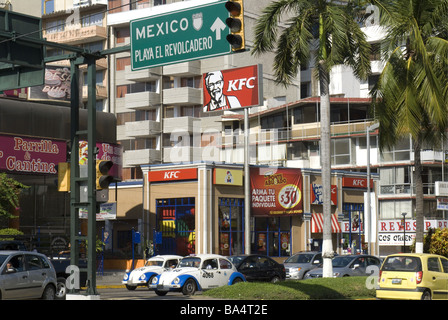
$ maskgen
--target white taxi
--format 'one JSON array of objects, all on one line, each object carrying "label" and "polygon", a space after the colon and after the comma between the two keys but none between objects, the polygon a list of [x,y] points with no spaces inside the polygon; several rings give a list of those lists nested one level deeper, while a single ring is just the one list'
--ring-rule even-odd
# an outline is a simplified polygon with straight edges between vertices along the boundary
[{"label": "white taxi", "polygon": [[237,271],[234,265],[226,258],[220,255],[212,254],[199,254],[182,258],[177,268],[166,271],[154,277],[149,287],[154,290],[157,295],[162,296],[171,291],[177,292],[181,292],[185,295],[192,295],[197,291],[205,290],[226,285],[231,285],[238,282],[246,281],[244,275]]},{"label": "white taxi", "polygon": [[128,290],[135,290],[139,286],[149,286],[149,285],[154,277],[167,270],[176,267],[182,257],[177,255],[158,255],[150,258],[146,261],[145,266],[141,267],[125,273],[122,282]]}]

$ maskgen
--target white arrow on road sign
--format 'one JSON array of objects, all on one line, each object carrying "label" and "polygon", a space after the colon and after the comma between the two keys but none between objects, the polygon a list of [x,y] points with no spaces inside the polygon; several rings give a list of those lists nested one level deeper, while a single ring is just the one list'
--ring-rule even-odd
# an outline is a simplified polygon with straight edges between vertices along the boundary
[{"label": "white arrow on road sign", "polygon": [[212,25],[210,29],[211,31],[216,33],[216,40],[220,40],[221,38],[221,31],[225,30],[226,26],[220,18],[218,17]]}]

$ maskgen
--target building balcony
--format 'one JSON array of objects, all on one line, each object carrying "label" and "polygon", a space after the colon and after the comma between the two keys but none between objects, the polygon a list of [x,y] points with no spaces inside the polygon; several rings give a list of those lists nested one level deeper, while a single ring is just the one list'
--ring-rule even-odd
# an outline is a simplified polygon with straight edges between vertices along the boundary
[{"label": "building balcony", "polygon": [[192,133],[196,125],[196,131],[200,132],[201,128],[201,126],[200,119],[191,117],[177,117],[175,118],[165,118],[163,122],[163,132],[166,133],[178,132],[179,133],[185,132],[186,133]]},{"label": "building balcony", "polygon": [[188,76],[201,75],[202,73],[201,68],[201,64],[200,60],[194,60],[196,61],[192,61],[175,64],[166,66],[163,67],[163,74],[166,76]]},{"label": "building balcony", "polygon": [[106,27],[94,25],[90,26],[78,28],[71,28],[60,32],[56,32],[48,33],[44,31],[42,36],[48,41],[59,43],[69,44],[74,45],[79,45],[84,43],[100,41],[107,39],[107,31]]},{"label": "building balcony", "polygon": [[165,147],[163,154],[163,161],[166,163],[174,163],[189,162],[198,161],[202,160],[202,148],[197,147],[183,146],[179,147],[175,146],[173,147]]},{"label": "building balcony", "polygon": [[125,103],[126,109],[137,110],[148,109],[152,107],[157,106],[161,104],[161,98],[159,93],[155,92],[143,91],[145,92],[131,93],[127,93],[125,96]]},{"label": "building balcony", "polygon": [[163,89],[163,103],[169,105],[197,105],[202,104],[202,89],[200,89],[189,87],[183,87],[179,88]]},{"label": "building balcony", "polygon": [[[96,85],[96,96],[97,100],[102,100],[107,99],[108,95],[107,91],[107,87],[100,85]],[[88,86],[83,86],[82,89],[82,99],[83,101],[87,101],[88,99]]]},{"label": "building balcony", "polygon": [[161,125],[159,121],[145,120],[146,121],[141,121],[129,122],[125,123],[125,135],[129,137],[137,137],[141,138],[148,137],[152,137],[161,133]]},{"label": "building balcony", "polygon": [[162,73],[162,67],[151,68],[133,71],[132,72],[131,66],[126,66],[125,69],[125,79],[128,81],[144,82],[145,81],[158,80],[160,77]]},{"label": "building balcony", "polygon": [[152,149],[142,149],[138,150],[128,150],[123,153],[123,167],[131,167],[140,165],[144,164],[159,163],[161,158],[160,150]]}]

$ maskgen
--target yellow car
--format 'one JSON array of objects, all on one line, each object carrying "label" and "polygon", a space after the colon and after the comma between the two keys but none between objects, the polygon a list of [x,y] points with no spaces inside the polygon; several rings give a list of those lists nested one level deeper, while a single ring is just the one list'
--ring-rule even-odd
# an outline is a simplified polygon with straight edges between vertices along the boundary
[{"label": "yellow car", "polygon": [[448,259],[442,256],[433,254],[395,254],[387,257],[383,263],[380,270],[379,281],[376,293],[377,299],[421,299],[425,300],[436,299],[448,299]]}]

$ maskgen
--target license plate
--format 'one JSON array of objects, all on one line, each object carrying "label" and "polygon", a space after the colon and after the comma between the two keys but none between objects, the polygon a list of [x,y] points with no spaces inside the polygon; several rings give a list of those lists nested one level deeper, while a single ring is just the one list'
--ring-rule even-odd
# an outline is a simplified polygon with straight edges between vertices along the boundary
[{"label": "license plate", "polygon": [[401,284],[402,283],[402,279],[392,279],[392,284]]}]

